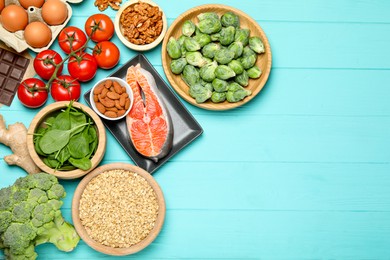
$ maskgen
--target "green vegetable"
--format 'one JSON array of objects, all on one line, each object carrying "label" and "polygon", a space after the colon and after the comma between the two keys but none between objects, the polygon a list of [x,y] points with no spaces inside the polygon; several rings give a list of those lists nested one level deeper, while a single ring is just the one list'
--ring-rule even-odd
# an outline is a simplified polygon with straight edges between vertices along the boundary
[{"label": "green vegetable", "polygon": [[193,52],[188,52],[186,55],[186,59],[187,63],[194,66],[201,67],[207,64],[208,63],[203,57],[201,53],[197,51]]},{"label": "green vegetable", "polygon": [[230,44],[234,41],[235,37],[235,27],[231,26],[227,27],[225,27],[221,29],[220,33],[220,37],[219,40],[221,44],[226,46]]},{"label": "green vegetable", "polygon": [[254,51],[259,54],[264,53],[265,51],[264,45],[262,41],[259,37],[255,36],[256,37],[250,37],[249,40],[249,47]]},{"label": "green vegetable", "polygon": [[190,65],[186,65],[183,70],[183,73],[181,74],[182,78],[186,83],[189,87],[190,86],[194,85],[199,82],[200,77],[199,72],[194,66]]},{"label": "green vegetable", "polygon": [[208,58],[213,59],[215,55],[216,52],[221,49],[221,45],[216,43],[209,43],[202,48],[202,52],[203,56]]},{"label": "green vegetable", "polygon": [[236,59],[242,55],[243,51],[244,48],[242,43],[240,42],[234,42],[227,48],[231,51],[234,52],[234,59]]},{"label": "green vegetable", "polygon": [[224,27],[232,26],[238,28],[240,25],[239,21],[239,17],[237,15],[232,12],[228,12],[224,14],[223,14],[221,18],[221,22]]},{"label": "green vegetable", "polygon": [[217,103],[224,102],[226,99],[226,92],[218,93],[220,92],[213,92],[211,97],[211,101],[215,103]]},{"label": "green vegetable", "polygon": [[209,17],[211,18],[206,18],[200,21],[198,25],[199,30],[203,33],[208,34],[212,34],[221,31],[222,27],[220,20],[217,18]]},{"label": "green vegetable", "polygon": [[255,79],[260,77],[262,72],[261,69],[256,66],[255,66],[251,68],[247,70],[247,71],[249,78],[251,78]]},{"label": "green vegetable", "polygon": [[237,102],[243,99],[247,96],[251,95],[251,91],[246,89],[245,89],[237,83],[234,82],[230,84],[229,85],[228,91],[226,95],[226,100],[229,102]]},{"label": "green vegetable", "polygon": [[212,41],[219,41],[221,35],[219,34],[221,33],[215,33],[210,35]]},{"label": "green vegetable", "polygon": [[207,13],[202,13],[197,16],[198,20],[201,21],[207,19],[219,19],[219,17],[216,13],[212,12],[205,12]]},{"label": "green vegetable", "polygon": [[188,38],[187,36],[183,35],[182,35],[177,39],[179,40],[177,40],[180,46],[181,54],[182,57],[185,57],[187,51],[184,45],[184,42],[186,38]]},{"label": "green vegetable", "polygon": [[191,52],[193,52],[201,49],[201,46],[194,38],[188,37],[184,40],[184,46],[186,50],[186,51]]},{"label": "green vegetable", "polygon": [[212,82],[215,78],[215,71],[218,66],[217,62],[214,61],[214,62],[209,63],[205,65],[201,68],[199,72],[202,79],[207,82]]},{"label": "green vegetable", "polygon": [[182,31],[183,35],[190,37],[195,31],[196,26],[195,25],[191,20],[188,20],[184,22],[182,27]]},{"label": "green vegetable", "polygon": [[87,158],[79,158],[81,159],[70,158],[69,161],[72,165],[78,168],[83,170],[87,170],[91,168],[92,167],[91,160]]},{"label": "green vegetable", "polygon": [[36,259],[38,255],[35,251],[35,246],[49,242],[54,244],[59,250],[66,251],[71,251],[76,247],[80,239],[73,226],[64,220],[60,210],[63,203],[61,200],[66,196],[63,186],[59,184],[57,178],[52,175],[44,173],[40,173],[20,178],[11,186],[0,190],[0,248],[4,250],[5,259]]},{"label": "green vegetable", "polygon": [[237,60],[232,60],[232,61],[228,63],[228,65],[236,74],[237,75],[243,73],[244,69],[241,63]]},{"label": "green vegetable", "polygon": [[195,98],[196,102],[198,103],[202,103],[209,99],[211,97],[212,93],[209,89],[205,87],[200,84],[196,84],[191,86],[190,87],[189,93],[191,97]]},{"label": "green vegetable", "polygon": [[224,64],[228,64],[232,59],[233,61],[234,56],[234,52],[233,52],[226,48],[221,48],[220,50],[216,51],[214,58],[218,63],[224,65]]},{"label": "green vegetable", "polygon": [[249,82],[249,78],[248,74],[246,70],[244,70],[243,73],[242,73],[238,75],[236,75],[235,79],[234,77],[235,82],[239,84],[244,87],[247,86],[248,86]]},{"label": "green vegetable", "polygon": [[255,55],[256,57],[256,53],[248,46],[245,46],[243,50],[242,55],[244,57]]},{"label": "green vegetable", "polygon": [[214,89],[212,83],[208,83],[208,81],[204,86],[203,84],[204,87],[212,92]]},{"label": "green vegetable", "polygon": [[213,80],[212,85],[215,91],[218,92],[226,92],[228,89],[229,85],[227,81],[216,78],[216,79]]},{"label": "green vegetable", "polygon": [[201,47],[203,47],[211,42],[211,38],[210,35],[201,33],[197,33],[199,34],[196,34],[193,38],[198,42]]},{"label": "green vegetable", "polygon": [[226,80],[235,76],[236,75],[234,71],[229,67],[225,65],[220,65],[216,68],[215,73],[216,77],[223,80]]},{"label": "green vegetable", "polygon": [[168,54],[172,59],[176,59],[180,58],[182,54],[181,55],[181,50],[180,45],[176,40],[174,37],[170,37],[170,38],[167,44],[167,50]]},{"label": "green vegetable", "polygon": [[248,29],[241,29],[237,28],[235,34],[235,40],[233,41],[240,42],[245,46],[248,44],[249,40],[250,30]]},{"label": "green vegetable", "polygon": [[181,74],[184,68],[187,63],[186,59],[182,57],[183,58],[181,58],[174,60],[171,61],[170,66],[171,71],[175,74]]},{"label": "green vegetable", "polygon": [[245,68],[243,69],[248,69],[254,66],[255,65],[257,56],[255,55],[251,55],[249,56],[245,56],[240,58],[239,60],[243,66]]}]

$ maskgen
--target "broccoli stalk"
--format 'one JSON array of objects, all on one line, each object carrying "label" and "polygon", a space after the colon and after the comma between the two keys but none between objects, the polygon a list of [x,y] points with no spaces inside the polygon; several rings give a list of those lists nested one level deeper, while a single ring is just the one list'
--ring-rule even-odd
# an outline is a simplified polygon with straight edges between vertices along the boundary
[{"label": "broccoli stalk", "polygon": [[14,185],[0,190],[0,249],[3,249],[6,259],[36,259],[37,255],[35,251],[35,246],[44,243],[53,243],[59,250],[66,251],[71,251],[76,247],[80,239],[73,226],[65,221],[60,210],[63,203],[61,200],[66,194],[63,186],[59,184],[57,178],[52,175],[44,173],[38,173],[38,174],[26,176],[17,180]]}]

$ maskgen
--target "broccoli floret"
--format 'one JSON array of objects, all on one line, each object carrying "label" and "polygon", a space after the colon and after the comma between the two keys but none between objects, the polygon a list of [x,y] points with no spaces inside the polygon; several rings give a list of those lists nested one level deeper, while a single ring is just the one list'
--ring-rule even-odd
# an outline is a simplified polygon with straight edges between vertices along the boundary
[{"label": "broccoli floret", "polygon": [[64,198],[66,194],[63,186],[59,184],[55,176],[44,173],[40,173],[20,178],[10,187],[4,188],[0,190],[0,249],[3,249],[6,259],[36,259],[37,255],[35,251],[35,246],[47,242],[53,243],[57,248],[63,251],[71,251],[76,247],[80,239],[73,226],[65,221],[62,216],[60,209],[63,203],[60,199]]}]

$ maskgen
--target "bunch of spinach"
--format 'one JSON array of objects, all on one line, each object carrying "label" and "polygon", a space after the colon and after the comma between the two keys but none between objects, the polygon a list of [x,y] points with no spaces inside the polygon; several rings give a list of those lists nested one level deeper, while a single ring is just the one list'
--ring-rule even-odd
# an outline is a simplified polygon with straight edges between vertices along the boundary
[{"label": "bunch of spinach", "polygon": [[34,143],[35,149],[45,164],[51,168],[58,170],[65,171],[77,169],[87,170],[92,168],[91,159],[97,149],[98,143],[97,133],[92,120],[88,115],[81,110],[73,107],[71,102],[66,109],[53,116],[49,117],[45,120],[44,124],[39,127],[34,135]]}]

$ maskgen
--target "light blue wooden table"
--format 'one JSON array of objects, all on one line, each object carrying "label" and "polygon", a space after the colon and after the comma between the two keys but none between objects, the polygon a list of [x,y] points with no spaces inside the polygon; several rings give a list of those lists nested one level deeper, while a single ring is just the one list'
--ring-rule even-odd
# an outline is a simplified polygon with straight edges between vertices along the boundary
[{"label": "light blue wooden table", "polygon": [[[141,252],[127,258],[148,259],[224,259],[228,258],[241,259],[389,259],[390,255],[390,17],[390,1],[384,0],[310,0],[273,0],[251,1],[226,0],[222,3],[239,8],[257,20],[267,35],[273,52],[273,66],[269,80],[261,93],[245,106],[227,112],[215,112],[203,110],[182,101],[204,129],[204,134],[175,156],[153,175],[161,186],[166,198],[167,208],[166,221],[162,231],[153,244]],[[81,243],[72,253],[62,253],[50,244],[37,247],[40,259],[112,259]],[[28,125],[38,110],[24,108],[16,99],[10,107],[1,107],[0,112],[10,124],[19,120]],[[156,0],[166,13],[170,24],[183,12],[192,7],[210,2],[205,0],[193,1],[176,1]],[[103,164],[119,161],[133,163],[113,137],[108,133],[108,144]],[[83,27],[86,17],[99,11],[93,6],[93,0],[85,0],[82,4],[73,5],[74,15],[69,24]],[[26,174],[16,167],[9,167],[0,159],[0,186],[5,187]],[[65,218],[71,222],[71,200],[78,181],[61,181],[68,193],[63,209]],[[165,79],[161,64],[161,46],[145,54]],[[137,54],[129,50],[115,36],[114,41],[121,49],[121,65]],[[112,72],[100,70],[94,80],[82,86],[85,93],[97,80]],[[11,153],[8,148],[0,145],[0,158]],[[116,13],[108,9],[105,13],[114,18]],[[53,48],[60,51],[56,42]]]}]

